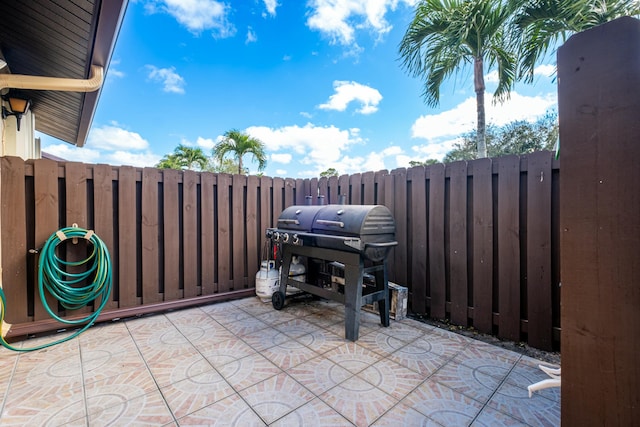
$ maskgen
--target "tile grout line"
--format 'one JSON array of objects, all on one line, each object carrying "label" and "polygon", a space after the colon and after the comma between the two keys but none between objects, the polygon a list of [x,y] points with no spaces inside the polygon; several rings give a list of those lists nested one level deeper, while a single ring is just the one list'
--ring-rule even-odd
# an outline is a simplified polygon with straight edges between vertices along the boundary
[{"label": "tile grout line", "polygon": [[5,391],[2,403],[0,406],[0,424],[1,424],[3,413],[4,415],[4,410],[6,403],[8,399],[7,398],[11,389],[12,384],[13,384],[15,372],[16,372],[19,359],[21,357],[21,353],[17,354],[11,372],[9,382],[8,382],[6,391]]},{"label": "tile grout line", "polygon": [[[508,377],[513,371],[522,358],[522,354],[519,354],[513,365],[501,381],[482,406],[469,425],[473,424],[488,405],[488,404],[498,391],[505,383]],[[509,414],[504,414],[512,418]],[[500,412],[502,411],[497,411]]]},{"label": "tile grout line", "polygon": [[[150,367],[147,361],[141,351],[138,345],[137,341],[133,335],[131,330],[127,324],[128,322],[125,321],[125,327],[135,346],[136,350],[138,354],[142,360],[147,371],[151,377],[156,387],[174,422],[179,425],[178,421],[176,417],[162,392],[161,388],[152,372]],[[166,313],[160,313],[159,315],[164,317],[175,327],[172,321],[166,315]],[[181,334],[183,333],[178,330]]]}]

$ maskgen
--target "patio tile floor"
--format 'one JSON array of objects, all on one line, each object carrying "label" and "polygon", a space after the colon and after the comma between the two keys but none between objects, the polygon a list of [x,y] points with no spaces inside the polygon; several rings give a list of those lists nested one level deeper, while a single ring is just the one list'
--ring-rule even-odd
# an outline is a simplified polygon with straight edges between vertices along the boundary
[{"label": "patio tile floor", "polygon": [[[255,297],[97,325],[73,340],[51,348],[30,353],[14,353],[0,347],[0,425],[59,426],[165,426],[198,425],[227,426],[554,426],[560,425],[560,389],[545,389],[528,398],[527,385],[547,378],[536,366],[546,363],[410,319],[392,323],[387,329],[379,325],[379,316],[362,311],[359,340],[355,343],[344,340],[344,306],[322,300],[291,300],[280,313]],[[19,344],[28,347],[54,340],[60,336],[26,340]]]}]

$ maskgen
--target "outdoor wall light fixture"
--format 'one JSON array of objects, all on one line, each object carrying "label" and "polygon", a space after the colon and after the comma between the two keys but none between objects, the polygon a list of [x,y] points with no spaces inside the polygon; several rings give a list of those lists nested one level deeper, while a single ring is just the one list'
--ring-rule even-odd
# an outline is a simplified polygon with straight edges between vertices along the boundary
[{"label": "outdoor wall light fixture", "polygon": [[17,131],[20,131],[20,122],[23,114],[25,114],[29,109],[31,104],[31,100],[18,97],[14,96],[7,95],[2,97],[3,100],[8,101],[10,109],[10,112],[3,104],[2,109],[2,119],[4,120],[8,117],[12,115],[16,117],[17,123]]}]

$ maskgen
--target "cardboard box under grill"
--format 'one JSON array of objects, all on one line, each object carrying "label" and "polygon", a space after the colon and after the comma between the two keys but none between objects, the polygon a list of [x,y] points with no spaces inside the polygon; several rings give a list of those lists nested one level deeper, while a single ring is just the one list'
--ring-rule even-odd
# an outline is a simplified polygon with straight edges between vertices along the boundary
[{"label": "cardboard box under grill", "polygon": [[[388,286],[390,294],[390,303],[389,314],[391,318],[397,321],[405,319],[407,315],[407,311],[408,289],[389,281]],[[375,313],[379,312],[378,310],[377,301],[372,304],[363,305],[364,310]]]}]

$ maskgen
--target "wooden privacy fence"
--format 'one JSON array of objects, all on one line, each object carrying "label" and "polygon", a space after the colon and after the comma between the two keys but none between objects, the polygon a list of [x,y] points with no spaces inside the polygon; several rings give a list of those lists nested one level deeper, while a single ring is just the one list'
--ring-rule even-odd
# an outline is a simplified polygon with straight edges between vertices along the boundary
[{"label": "wooden privacy fence", "polygon": [[[514,156],[334,177],[307,179],[276,178],[72,163],[57,163],[46,159],[27,161],[11,157],[0,158],[0,254],[2,286],[7,297],[6,321],[13,324],[8,337],[59,328],[59,324],[48,318],[37,291],[37,256],[28,254],[29,249],[41,247],[52,232],[75,223],[80,227],[94,230],[109,247],[113,263],[114,291],[100,319],[108,319],[252,295],[264,240],[264,228],[273,226],[283,208],[303,203],[310,194],[315,205],[322,195],[325,203],[336,203],[342,193],[350,204],[385,204],[395,216],[399,244],[388,257],[389,279],[409,288],[409,305],[412,312],[450,321],[455,325],[468,326],[513,341],[526,341],[537,348],[550,349],[559,347],[559,319],[558,164],[548,151],[521,157]],[[64,243],[68,260],[86,257],[86,245]],[[93,308],[67,313],[58,308],[61,315],[82,317]]]}]

